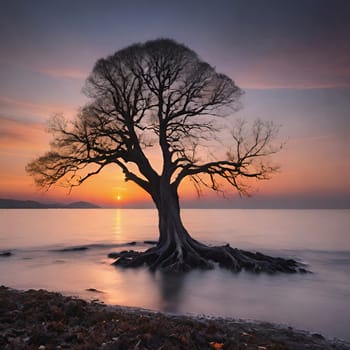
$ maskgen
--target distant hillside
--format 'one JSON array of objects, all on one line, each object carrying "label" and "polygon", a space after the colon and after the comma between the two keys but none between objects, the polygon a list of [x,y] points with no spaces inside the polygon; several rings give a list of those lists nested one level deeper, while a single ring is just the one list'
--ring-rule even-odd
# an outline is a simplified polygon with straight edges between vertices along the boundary
[{"label": "distant hillside", "polygon": [[92,203],[82,201],[78,201],[76,202],[72,202],[65,206],[65,208],[88,208],[100,208],[99,206]]},{"label": "distant hillside", "polygon": [[35,201],[28,200],[0,199],[0,209],[31,209],[54,208],[71,208],[69,209],[78,208],[84,209],[95,208],[100,208],[99,206],[88,202],[80,201],[67,204],[59,203],[43,203]]}]

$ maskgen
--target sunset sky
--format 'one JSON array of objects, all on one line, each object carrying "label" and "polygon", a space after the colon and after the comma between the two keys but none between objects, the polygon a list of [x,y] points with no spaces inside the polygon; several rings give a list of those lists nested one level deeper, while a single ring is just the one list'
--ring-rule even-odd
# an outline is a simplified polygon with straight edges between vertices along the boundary
[{"label": "sunset sky", "polygon": [[169,37],[191,48],[202,58],[233,79],[245,92],[242,109],[234,116],[251,120],[258,118],[270,120],[282,125],[280,138],[289,142],[273,161],[281,166],[281,172],[268,182],[261,182],[256,185],[252,198],[242,200],[235,196],[229,200],[207,193],[198,201],[195,191],[185,186],[182,190],[182,201],[188,206],[213,207],[350,207],[350,1],[346,0],[242,0],[160,1],[144,0],[122,1],[35,1],[0,0],[0,198],[7,198],[70,202],[77,200],[84,200],[107,206],[117,205],[117,196],[123,206],[148,206],[147,197],[134,186],[125,183],[117,167],[107,168],[101,175],[88,181],[68,195],[67,190],[58,187],[46,193],[38,191],[24,169],[27,163],[48,150],[50,138],[45,131],[47,119],[58,112],[72,119],[79,106],[88,101],[81,91],[85,80],[96,60],[134,43],[162,37]]}]

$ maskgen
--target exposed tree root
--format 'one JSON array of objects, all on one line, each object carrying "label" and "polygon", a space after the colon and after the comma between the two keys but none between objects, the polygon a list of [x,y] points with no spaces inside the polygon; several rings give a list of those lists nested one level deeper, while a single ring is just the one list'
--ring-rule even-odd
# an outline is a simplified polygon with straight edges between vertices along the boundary
[{"label": "exposed tree root", "polygon": [[262,272],[271,274],[278,273],[305,273],[307,272],[303,265],[294,260],[268,256],[258,252],[255,253],[234,248],[229,245],[209,247],[194,240],[187,240],[179,246],[174,244],[163,246],[159,245],[149,249],[144,252],[137,252],[132,250],[109,254],[109,257],[116,258],[114,265],[124,267],[134,267],[147,266],[152,270],[160,270],[177,273],[184,272],[197,268],[202,269],[212,269],[216,262],[220,267],[228,269],[234,272],[238,272],[242,270],[258,273]]}]

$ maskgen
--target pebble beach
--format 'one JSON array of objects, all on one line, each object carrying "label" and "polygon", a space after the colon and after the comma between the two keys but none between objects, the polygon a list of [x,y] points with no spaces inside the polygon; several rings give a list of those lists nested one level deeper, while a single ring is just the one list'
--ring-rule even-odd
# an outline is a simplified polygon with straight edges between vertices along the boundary
[{"label": "pebble beach", "polygon": [[31,290],[21,291],[0,286],[0,349],[37,349],[41,350],[58,349],[86,349],[122,350],[133,349],[137,350],[186,349],[254,349],[258,350],[275,349],[337,349],[341,350],[350,349],[350,343],[336,339],[326,339],[320,334],[297,330],[289,327],[263,322],[253,322],[223,318],[214,318],[199,316],[172,315],[140,309],[106,305],[97,300],[89,301],[44,290]]}]

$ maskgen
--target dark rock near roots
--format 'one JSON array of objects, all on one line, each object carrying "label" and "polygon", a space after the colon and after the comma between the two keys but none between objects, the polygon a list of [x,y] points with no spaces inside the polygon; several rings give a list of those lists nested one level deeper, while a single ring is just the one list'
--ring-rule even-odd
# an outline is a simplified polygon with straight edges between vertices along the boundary
[{"label": "dark rock near roots", "polygon": [[94,288],[87,288],[86,291],[96,293],[104,293],[104,292]]},{"label": "dark rock near roots", "polygon": [[13,253],[9,251],[5,251],[7,252],[2,252],[0,253],[0,257],[9,257],[13,255]]},{"label": "dark rock near roots", "polygon": [[147,244],[151,245],[155,245],[159,242],[156,241],[150,240],[145,240],[144,243]]},{"label": "dark rock near roots", "polygon": [[69,247],[61,249],[55,250],[58,252],[76,252],[85,251],[89,249],[87,246],[78,246],[76,247]]}]

